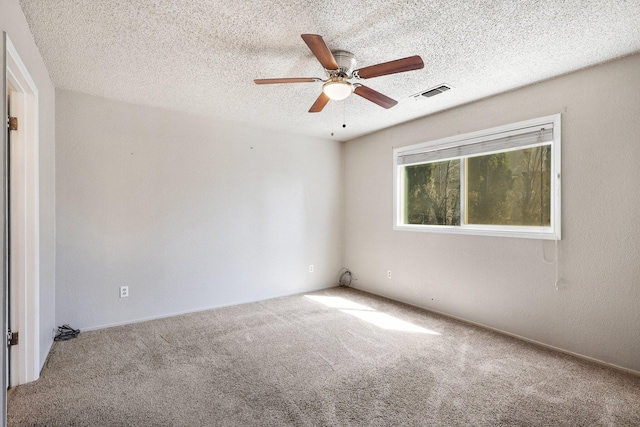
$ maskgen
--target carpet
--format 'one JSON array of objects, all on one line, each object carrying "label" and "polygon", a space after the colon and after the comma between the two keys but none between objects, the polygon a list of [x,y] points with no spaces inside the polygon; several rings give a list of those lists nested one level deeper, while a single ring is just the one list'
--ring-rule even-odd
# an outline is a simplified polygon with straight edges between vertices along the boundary
[{"label": "carpet", "polygon": [[334,288],[323,291],[211,310],[79,334],[79,338],[54,344],[39,380],[10,390],[8,396],[8,426],[477,426],[640,426],[640,378],[412,307],[352,289]]}]

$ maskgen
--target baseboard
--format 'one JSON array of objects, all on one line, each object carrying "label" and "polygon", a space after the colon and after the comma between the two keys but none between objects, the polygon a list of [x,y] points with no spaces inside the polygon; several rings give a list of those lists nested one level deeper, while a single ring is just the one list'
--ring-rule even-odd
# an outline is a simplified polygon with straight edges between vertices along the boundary
[{"label": "baseboard", "polygon": [[87,327],[83,327],[81,331],[86,332],[110,328],[166,318],[216,309],[227,307],[264,301],[277,298],[297,295],[329,289],[334,287],[337,285],[330,285],[317,288],[308,289],[302,292],[298,292],[275,294],[266,298],[242,301],[238,301],[226,304],[198,308],[165,314],[147,317],[100,325]]},{"label": "baseboard", "polygon": [[48,343],[48,348],[46,352],[46,356],[42,359],[44,360],[40,360],[40,370],[38,376],[39,379],[40,374],[42,371],[47,361],[54,343],[53,337]]},{"label": "baseboard", "polygon": [[567,350],[547,344],[499,329],[442,312],[421,306],[417,304],[406,301],[377,292],[375,292],[355,286],[350,286],[356,290],[392,300],[398,302],[436,314],[474,326],[488,330],[526,342],[540,347],[565,354],[570,356],[606,367],[629,374],[640,377],[640,371],[635,370],[610,363],[584,355]]}]

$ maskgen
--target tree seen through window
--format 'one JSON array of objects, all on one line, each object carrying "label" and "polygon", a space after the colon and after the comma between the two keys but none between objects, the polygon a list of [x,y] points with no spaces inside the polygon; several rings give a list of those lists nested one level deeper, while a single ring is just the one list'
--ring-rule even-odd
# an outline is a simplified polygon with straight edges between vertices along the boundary
[{"label": "tree seen through window", "polygon": [[[523,226],[549,226],[551,219],[551,145],[545,145],[537,147],[465,158],[466,192],[465,207],[467,224],[485,224]],[[460,159],[453,159],[448,161],[433,162],[406,167],[405,206],[406,223],[411,224],[442,225],[460,225]]]}]

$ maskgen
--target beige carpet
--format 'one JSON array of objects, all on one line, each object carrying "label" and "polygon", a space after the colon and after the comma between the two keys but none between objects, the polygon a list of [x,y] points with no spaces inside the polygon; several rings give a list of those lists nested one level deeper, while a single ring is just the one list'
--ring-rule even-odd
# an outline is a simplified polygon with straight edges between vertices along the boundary
[{"label": "beige carpet", "polygon": [[599,426],[640,426],[640,378],[605,368],[358,291],[338,288],[306,295],[293,296],[86,333],[73,340],[55,344],[39,381],[10,390],[8,404],[9,426],[431,426]]}]

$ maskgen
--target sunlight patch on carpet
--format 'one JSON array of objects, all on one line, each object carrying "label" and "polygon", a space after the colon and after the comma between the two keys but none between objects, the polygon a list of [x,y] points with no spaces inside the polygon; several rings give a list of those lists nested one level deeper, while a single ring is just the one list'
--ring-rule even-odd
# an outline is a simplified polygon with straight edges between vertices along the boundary
[{"label": "sunlight patch on carpet", "polygon": [[320,303],[326,306],[333,308],[351,310],[361,310],[374,311],[374,309],[364,305],[356,303],[347,299],[342,297],[328,296],[305,295],[305,297],[312,300]]},{"label": "sunlight patch on carpet", "polygon": [[441,335],[440,333],[411,323],[385,313],[379,312],[370,307],[359,304],[342,297],[305,295],[305,297],[329,307],[337,309],[383,329],[390,330],[419,333],[434,335]]}]

